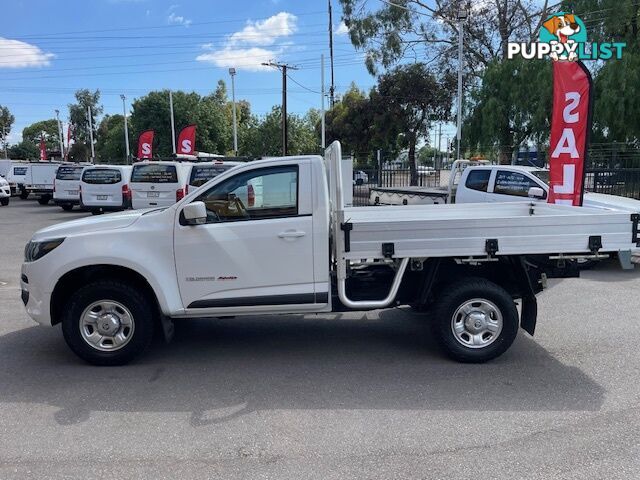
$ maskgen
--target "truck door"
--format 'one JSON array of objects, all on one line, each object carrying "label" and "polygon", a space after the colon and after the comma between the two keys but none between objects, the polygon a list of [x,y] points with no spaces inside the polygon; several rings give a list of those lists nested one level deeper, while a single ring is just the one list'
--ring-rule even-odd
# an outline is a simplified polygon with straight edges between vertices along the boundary
[{"label": "truck door", "polygon": [[314,288],[313,251],[312,184],[310,164],[304,160],[291,163],[245,169],[209,188],[198,196],[196,201],[203,201],[207,209],[207,224],[195,226],[182,225],[180,219],[176,219],[175,240],[175,258],[180,292],[185,309],[205,315],[232,311],[241,312],[313,311],[318,303],[327,304],[327,292],[316,292]]}]

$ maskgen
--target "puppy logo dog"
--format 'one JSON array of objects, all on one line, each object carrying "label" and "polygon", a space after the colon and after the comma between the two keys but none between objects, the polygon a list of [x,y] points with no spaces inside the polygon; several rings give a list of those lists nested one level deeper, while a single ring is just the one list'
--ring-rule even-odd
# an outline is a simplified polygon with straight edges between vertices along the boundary
[{"label": "puppy logo dog", "polygon": [[[543,27],[552,35],[557,39],[549,41],[552,46],[559,44],[567,44],[567,46],[572,47],[576,42],[571,37],[581,32],[581,26],[577,23],[575,14],[562,13],[551,17],[543,23]],[[577,60],[578,56],[575,50],[568,53],[568,60],[573,61]],[[554,61],[559,59],[557,52],[551,52],[550,56]]]}]

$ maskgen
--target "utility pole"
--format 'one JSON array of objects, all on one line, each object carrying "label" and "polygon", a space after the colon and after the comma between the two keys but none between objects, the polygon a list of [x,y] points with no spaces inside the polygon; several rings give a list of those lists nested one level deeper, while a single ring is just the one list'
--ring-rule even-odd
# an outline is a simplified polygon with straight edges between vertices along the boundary
[{"label": "utility pole", "polygon": [[172,152],[175,156],[176,152],[176,148],[175,127],[174,114],[173,105],[172,92],[170,89],[169,93],[170,113],[171,128],[172,138]]},{"label": "utility pole", "polygon": [[[442,138],[442,121],[440,121],[438,127],[438,154],[440,158],[440,162],[438,163],[442,164],[441,142]],[[438,169],[438,166],[434,165],[434,168]]]},{"label": "utility pole", "polygon": [[95,164],[95,154],[93,134],[93,129],[92,116],[91,107],[89,106],[87,107],[88,117],[89,129],[91,148],[91,162]]},{"label": "utility pole", "polygon": [[238,154],[238,149],[237,126],[236,108],[235,95],[235,85],[234,78],[236,74],[236,68],[229,68],[229,73],[231,77],[232,93],[232,106],[233,128],[233,145],[234,155],[237,156]]},{"label": "utility pole", "polygon": [[282,146],[283,156],[286,156],[288,151],[287,144],[288,135],[287,114],[287,69],[297,70],[297,68],[283,63],[269,62],[265,62],[261,65],[274,67],[281,71],[282,75],[282,105],[281,109],[282,121]]},{"label": "utility pole", "polygon": [[[126,98],[124,94],[120,94],[123,104],[124,129],[125,140],[126,162],[127,166],[130,162],[130,152],[128,132],[128,127],[126,107],[125,102]],[[174,150],[175,153],[175,146]],[[175,145],[175,141],[174,144]]]},{"label": "utility pole", "polygon": [[321,54],[321,144],[323,151],[326,147],[325,126],[325,85],[324,76],[325,72],[324,63],[324,54]]},{"label": "utility pole", "polygon": [[463,7],[459,10],[457,19],[458,21],[458,59],[459,63],[458,72],[458,88],[457,95],[458,93],[457,106],[457,148],[456,150],[457,158],[460,159],[461,155],[460,147],[461,143],[462,117],[463,87],[463,70],[464,66],[463,51],[463,24],[467,17],[467,12]]},{"label": "utility pole", "polygon": [[56,115],[59,141],[60,145],[61,160],[64,159],[64,144],[62,130],[60,121],[59,116],[59,110],[55,110]]},{"label": "utility pole", "polygon": [[332,11],[332,7],[331,0],[328,0],[329,27],[329,38],[330,60],[330,80],[331,80],[329,89],[330,101],[330,108],[333,108],[335,99],[334,71],[333,39],[333,32]]}]

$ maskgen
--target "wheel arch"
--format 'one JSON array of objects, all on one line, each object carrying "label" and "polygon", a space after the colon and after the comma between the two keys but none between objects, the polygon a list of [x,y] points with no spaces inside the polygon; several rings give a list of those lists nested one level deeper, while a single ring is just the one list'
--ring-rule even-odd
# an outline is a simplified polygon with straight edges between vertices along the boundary
[{"label": "wheel arch", "polygon": [[102,280],[107,279],[123,281],[138,289],[151,299],[157,309],[158,314],[161,315],[162,311],[157,294],[147,279],[140,273],[130,268],[122,266],[110,264],[99,264],[95,265],[83,266],[72,269],[61,276],[53,290],[51,297],[50,304],[51,324],[55,325],[61,322],[61,314],[66,301],[73,292],[79,287],[87,284],[94,280],[98,279]]}]

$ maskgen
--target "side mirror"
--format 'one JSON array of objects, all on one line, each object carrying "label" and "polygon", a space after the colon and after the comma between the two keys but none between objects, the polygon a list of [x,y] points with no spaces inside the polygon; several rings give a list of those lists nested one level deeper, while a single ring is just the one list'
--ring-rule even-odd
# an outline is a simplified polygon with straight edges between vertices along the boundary
[{"label": "side mirror", "polygon": [[542,188],[538,187],[531,187],[528,191],[528,196],[531,198],[539,199],[543,199],[545,196],[544,190]]},{"label": "side mirror", "polygon": [[193,226],[198,225],[205,224],[207,219],[207,213],[205,204],[201,201],[196,201],[185,206],[182,211],[186,225],[190,225]]}]

